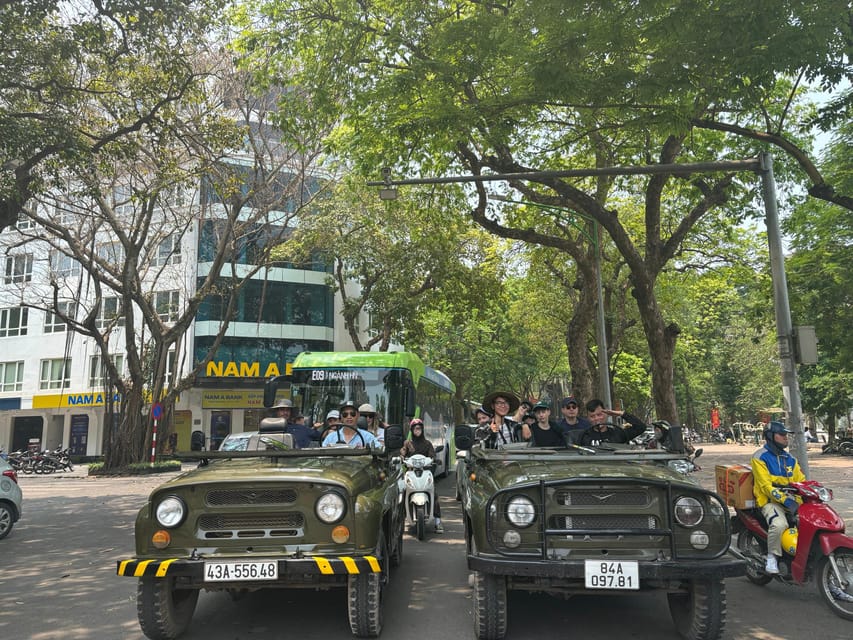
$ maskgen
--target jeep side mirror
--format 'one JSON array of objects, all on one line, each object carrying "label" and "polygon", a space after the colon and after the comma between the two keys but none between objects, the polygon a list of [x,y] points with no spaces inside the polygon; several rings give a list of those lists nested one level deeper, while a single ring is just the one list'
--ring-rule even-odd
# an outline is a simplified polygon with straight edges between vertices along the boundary
[{"label": "jeep side mirror", "polygon": [[385,427],[384,436],[386,451],[392,451],[397,452],[402,448],[404,440],[403,435],[403,428],[397,425]]},{"label": "jeep side mirror", "polygon": [[269,408],[275,403],[276,396],[280,380],[284,378],[284,376],[275,376],[270,378],[265,382],[264,389],[263,403],[264,407]]},{"label": "jeep side mirror", "polygon": [[677,425],[671,425],[669,432],[669,442],[668,449],[674,452],[683,453],[685,450],[682,432],[682,427]]},{"label": "jeep side mirror", "polygon": [[474,443],[474,432],[471,426],[466,424],[455,425],[454,434],[454,440],[457,451],[466,451],[471,449]]}]

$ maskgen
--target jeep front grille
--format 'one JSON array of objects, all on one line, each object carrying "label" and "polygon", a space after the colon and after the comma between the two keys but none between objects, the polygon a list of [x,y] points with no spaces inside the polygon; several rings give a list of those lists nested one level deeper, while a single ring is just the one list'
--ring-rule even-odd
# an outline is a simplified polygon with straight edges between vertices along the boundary
[{"label": "jeep front grille", "polygon": [[304,525],[304,519],[302,514],[297,512],[284,512],[286,513],[252,514],[245,513],[239,514],[207,514],[200,517],[198,523],[200,537],[206,539],[249,538],[288,537],[299,535]]},{"label": "jeep front grille", "polygon": [[295,489],[289,488],[259,489],[243,488],[241,489],[219,489],[209,491],[206,495],[206,503],[210,506],[234,506],[257,505],[285,505],[292,504],[296,501],[297,493]]},{"label": "jeep front grille", "polygon": [[555,502],[560,505],[569,506],[605,506],[609,507],[620,506],[645,506],[650,504],[651,498],[648,491],[639,489],[624,489],[609,491],[598,489],[588,489],[576,487],[572,488],[560,489],[555,492]]},{"label": "jeep front grille", "polygon": [[638,515],[580,514],[573,516],[552,516],[549,523],[549,528],[558,529],[562,528],[569,529],[600,529],[604,530],[613,529],[659,529],[659,521],[656,516]]}]

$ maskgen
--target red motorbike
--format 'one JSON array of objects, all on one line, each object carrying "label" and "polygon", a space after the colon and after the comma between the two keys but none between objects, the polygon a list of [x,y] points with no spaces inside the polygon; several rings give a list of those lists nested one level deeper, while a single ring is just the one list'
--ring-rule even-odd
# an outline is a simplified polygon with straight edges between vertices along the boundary
[{"label": "red motorbike", "polygon": [[779,487],[785,493],[802,497],[803,502],[795,516],[789,514],[789,527],[782,536],[784,556],[778,560],[779,574],[769,574],[764,570],[767,551],[767,526],[760,509],[737,509],[732,519],[732,531],[737,534],[736,548],[731,550],[747,563],[746,576],[752,583],[763,586],[775,578],[785,584],[803,586],[814,577],[819,593],[834,613],[843,618],[853,621],[853,538],[845,534],[845,522],[828,503],[832,498],[832,492],[817,481],[808,480]]}]

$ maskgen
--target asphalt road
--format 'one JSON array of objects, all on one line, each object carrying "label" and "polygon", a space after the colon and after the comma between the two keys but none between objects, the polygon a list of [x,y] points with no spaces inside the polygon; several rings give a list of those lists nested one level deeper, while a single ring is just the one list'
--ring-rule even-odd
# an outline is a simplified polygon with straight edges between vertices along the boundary
[{"label": "asphalt road", "polygon": [[[8,538],[0,542],[0,638],[42,640],[143,639],[136,621],[135,580],[115,576],[115,560],[133,556],[133,519],[146,494],[164,478],[88,478],[79,473],[20,479],[25,498],[25,515]],[[393,573],[385,602],[385,625],[382,638],[397,640],[473,637],[471,596],[465,559],[459,503],[453,500],[454,477],[439,482],[446,533],[420,542],[409,536],[405,537],[403,565]],[[202,593],[187,640],[320,639],[350,639],[344,591],[292,591],[270,590],[251,594],[235,603],[225,594]],[[510,593],[508,640],[542,640],[580,636],[587,640],[620,639],[676,640],[664,595],[656,593],[615,596],[577,596],[566,601],[538,594]],[[740,578],[727,580],[728,618],[724,639],[839,640],[853,636],[853,624],[832,615],[819,598],[813,585],[802,588],[773,583],[759,588]],[[826,482],[836,493],[835,507],[853,523],[853,459],[812,455],[812,476]],[[705,486],[712,487],[715,464],[747,462],[753,447],[706,445],[698,477]]]}]

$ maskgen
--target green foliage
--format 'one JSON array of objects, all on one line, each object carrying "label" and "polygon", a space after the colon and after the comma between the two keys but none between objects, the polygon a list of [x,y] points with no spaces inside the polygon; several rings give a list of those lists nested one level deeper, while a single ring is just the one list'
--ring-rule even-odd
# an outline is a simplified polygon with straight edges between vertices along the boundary
[{"label": "green foliage", "polygon": [[113,475],[145,475],[180,471],[182,467],[181,461],[175,460],[160,460],[153,463],[132,463],[120,469],[107,469],[103,462],[96,462],[88,464],[88,475],[92,476]]}]

